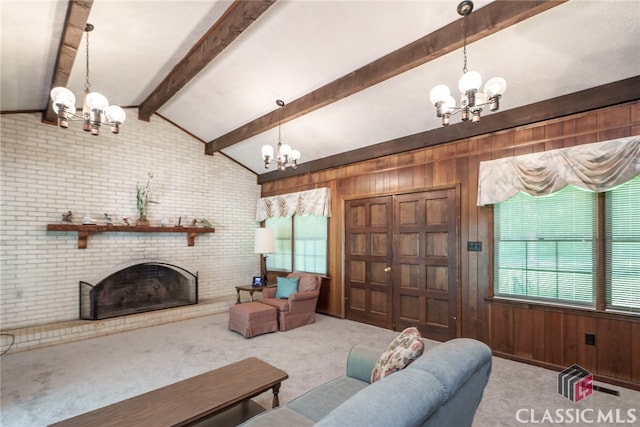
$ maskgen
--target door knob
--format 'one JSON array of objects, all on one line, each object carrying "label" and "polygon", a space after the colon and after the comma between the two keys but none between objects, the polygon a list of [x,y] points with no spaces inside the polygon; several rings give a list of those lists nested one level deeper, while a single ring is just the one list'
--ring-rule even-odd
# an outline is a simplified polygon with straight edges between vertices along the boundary
[{"label": "door knob", "polygon": [[387,267],[383,270],[386,272],[390,272],[391,271],[391,267]]}]

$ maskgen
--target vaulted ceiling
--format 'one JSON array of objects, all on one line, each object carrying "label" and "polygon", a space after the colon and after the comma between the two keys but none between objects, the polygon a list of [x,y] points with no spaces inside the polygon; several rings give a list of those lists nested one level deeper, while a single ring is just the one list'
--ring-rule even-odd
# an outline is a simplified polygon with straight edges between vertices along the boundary
[{"label": "vaulted ceiling", "polygon": [[[500,115],[516,125],[538,118],[526,106],[541,105],[548,111],[565,104],[578,104],[586,110],[593,95],[604,96],[613,91],[611,103],[638,98],[640,59],[640,2],[623,0],[519,1],[474,1],[474,12],[467,17],[468,69],[479,71],[485,79],[499,75],[508,81],[500,112],[483,114],[482,124],[461,123],[455,115],[449,128],[443,129],[428,98],[430,89],[441,82],[455,89],[463,66],[463,24],[456,10],[459,0],[322,0],[256,0],[252,1],[130,0],[57,1],[53,0],[1,0],[1,67],[0,111],[44,111],[46,119],[53,120],[47,96],[52,86],[64,85],[80,95],[85,83],[85,23],[96,26],[90,34],[90,81],[93,89],[104,93],[113,104],[139,108],[138,118],[129,110],[127,121],[145,119],[156,113],[203,141],[207,154],[222,153],[268,180],[289,173],[265,169],[259,152],[262,144],[276,144],[281,116],[282,140],[303,153],[297,174],[355,160],[490,130]],[[275,99],[282,99],[287,104],[280,111]],[[126,121],[119,137],[127,138]]]}]

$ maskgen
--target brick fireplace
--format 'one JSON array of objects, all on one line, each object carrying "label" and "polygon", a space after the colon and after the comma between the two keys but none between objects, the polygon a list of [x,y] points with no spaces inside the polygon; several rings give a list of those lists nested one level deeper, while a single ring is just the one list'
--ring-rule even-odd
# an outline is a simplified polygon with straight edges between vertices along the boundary
[{"label": "brick fireplace", "polygon": [[198,303],[198,275],[178,266],[161,262],[142,262],[119,270],[109,275],[94,285],[84,281],[79,281],[80,303],[80,319],[87,320],[98,320],[196,304]]}]

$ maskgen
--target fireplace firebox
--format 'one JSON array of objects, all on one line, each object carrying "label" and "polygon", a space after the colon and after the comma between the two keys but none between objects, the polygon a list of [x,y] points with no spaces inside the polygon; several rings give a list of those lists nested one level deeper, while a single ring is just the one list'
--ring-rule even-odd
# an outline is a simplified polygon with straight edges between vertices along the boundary
[{"label": "fireplace firebox", "polygon": [[198,275],[190,272],[178,266],[160,262],[146,262],[133,265],[120,270],[108,276],[95,285],[83,281],[79,281],[80,305],[80,319],[89,320],[97,320],[139,313],[196,304],[198,303]]}]

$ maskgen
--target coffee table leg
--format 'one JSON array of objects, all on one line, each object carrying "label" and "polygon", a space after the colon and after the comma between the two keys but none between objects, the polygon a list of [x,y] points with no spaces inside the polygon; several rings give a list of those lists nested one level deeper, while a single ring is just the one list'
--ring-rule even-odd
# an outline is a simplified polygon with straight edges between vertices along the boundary
[{"label": "coffee table leg", "polygon": [[279,399],[278,395],[281,384],[282,383],[277,383],[279,384],[274,385],[272,389],[273,391],[273,399],[272,408],[275,408],[279,406]]},{"label": "coffee table leg", "polygon": [[239,304],[241,302],[240,295],[240,289],[237,289],[236,287],[237,293],[237,300],[236,304]]}]

